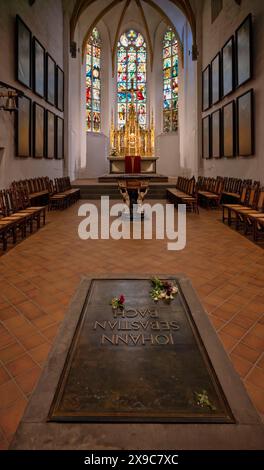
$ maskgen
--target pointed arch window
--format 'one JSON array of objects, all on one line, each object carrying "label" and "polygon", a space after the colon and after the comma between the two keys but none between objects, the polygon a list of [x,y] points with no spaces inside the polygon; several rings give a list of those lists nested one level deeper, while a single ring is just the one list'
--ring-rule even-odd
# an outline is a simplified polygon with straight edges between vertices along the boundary
[{"label": "pointed arch window", "polygon": [[179,66],[178,43],[176,36],[172,29],[170,27],[164,35],[163,44],[163,132],[175,132],[178,128],[178,74]]},{"label": "pointed arch window", "polygon": [[139,33],[132,29],[121,35],[118,45],[117,52],[117,101],[118,123],[118,129],[122,128],[125,124],[127,115],[132,102],[132,96],[131,89],[135,90],[134,95],[134,102],[140,125],[142,128],[146,128],[147,120],[147,49],[144,37]]},{"label": "pointed arch window", "polygon": [[95,27],[87,43],[86,52],[86,130],[89,132],[101,132],[101,39],[98,31]]}]

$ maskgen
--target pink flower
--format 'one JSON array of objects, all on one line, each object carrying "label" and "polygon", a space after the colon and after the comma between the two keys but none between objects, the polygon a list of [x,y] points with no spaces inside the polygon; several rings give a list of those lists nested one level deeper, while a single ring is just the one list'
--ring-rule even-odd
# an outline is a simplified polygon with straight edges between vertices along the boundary
[{"label": "pink flower", "polygon": [[120,295],[119,299],[119,303],[123,305],[125,301],[125,299],[124,295]]}]

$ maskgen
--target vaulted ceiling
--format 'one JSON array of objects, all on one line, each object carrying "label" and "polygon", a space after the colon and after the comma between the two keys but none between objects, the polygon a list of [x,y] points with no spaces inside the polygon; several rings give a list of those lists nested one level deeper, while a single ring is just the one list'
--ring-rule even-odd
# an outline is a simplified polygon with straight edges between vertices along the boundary
[{"label": "vaulted ceiling", "polygon": [[74,44],[75,32],[78,22],[85,18],[85,31],[82,38],[82,48],[84,52],[86,42],[95,26],[96,26],[102,19],[109,29],[113,58],[120,34],[126,24],[133,22],[141,25],[149,47],[151,62],[153,58],[153,43],[155,30],[160,23],[162,21],[177,30],[181,30],[187,18],[190,25],[193,36],[193,49],[196,50],[196,23],[194,14],[189,0],[75,0],[70,22],[70,31],[71,49],[74,50]]}]

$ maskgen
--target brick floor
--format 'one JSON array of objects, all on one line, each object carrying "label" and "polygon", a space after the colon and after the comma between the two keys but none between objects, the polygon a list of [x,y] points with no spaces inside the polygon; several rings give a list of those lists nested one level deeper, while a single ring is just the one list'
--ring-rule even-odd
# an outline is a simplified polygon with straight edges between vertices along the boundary
[{"label": "brick floor", "polygon": [[5,449],[12,438],[30,396],[38,379],[53,341],[71,298],[83,275],[107,273],[185,273],[191,280],[235,368],[240,375],[254,404],[260,413],[264,413],[264,250],[222,223],[219,212],[201,210],[200,215],[188,214],[187,233],[187,248],[181,252],[171,252],[167,250],[167,241],[134,240],[94,240],[80,241],[77,231],[79,222],[77,205],[63,212],[50,213],[45,227],[0,257],[0,449]]}]

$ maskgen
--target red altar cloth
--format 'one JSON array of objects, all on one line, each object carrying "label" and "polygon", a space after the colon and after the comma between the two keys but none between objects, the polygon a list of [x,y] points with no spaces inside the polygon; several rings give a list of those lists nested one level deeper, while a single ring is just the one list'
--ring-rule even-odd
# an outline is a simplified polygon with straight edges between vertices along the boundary
[{"label": "red altar cloth", "polygon": [[139,156],[126,156],[125,159],[125,173],[127,174],[134,173],[138,174],[141,173],[141,157]]}]

